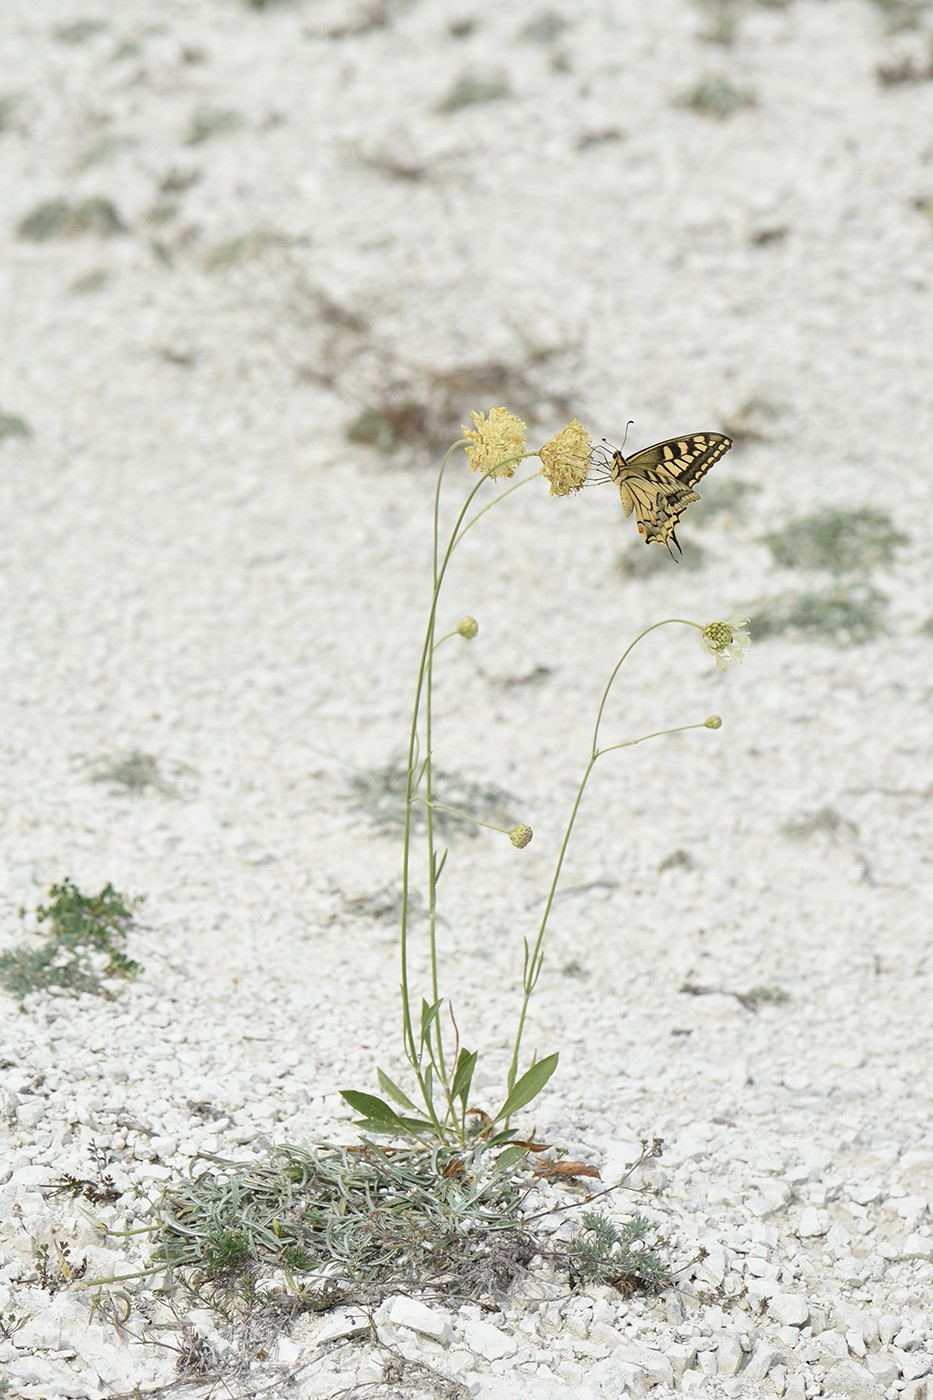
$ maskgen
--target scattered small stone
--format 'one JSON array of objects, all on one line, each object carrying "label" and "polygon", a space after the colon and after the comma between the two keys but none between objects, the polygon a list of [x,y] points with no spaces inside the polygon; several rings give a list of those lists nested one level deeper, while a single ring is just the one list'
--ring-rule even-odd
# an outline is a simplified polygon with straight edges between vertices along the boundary
[{"label": "scattered small stone", "polygon": [[829,1229],[829,1219],[825,1211],[809,1205],[801,1211],[797,1227],[797,1234],[802,1238],[818,1237],[826,1234]]},{"label": "scattered small stone", "polygon": [[515,1338],[492,1325],[479,1319],[465,1322],[462,1328],[464,1339],[471,1350],[491,1361],[499,1360],[514,1355],[519,1348]]},{"label": "scattered small stone", "polygon": [[738,1372],[744,1358],[744,1353],[740,1340],[733,1333],[721,1332],[716,1335],[716,1349],[718,1373],[722,1376],[727,1377],[735,1376]]},{"label": "scattered small stone", "polygon": [[809,1306],[807,1300],[799,1295],[787,1293],[776,1293],[768,1300],[768,1312],[777,1322],[794,1327],[803,1327],[809,1319]]},{"label": "scattered small stone", "polygon": [[395,1296],[383,1305],[389,1320],[393,1325],[409,1329],[446,1345],[452,1340],[453,1333],[449,1317],[446,1313],[433,1309],[416,1299],[400,1296]]},{"label": "scattered small stone", "polygon": [[933,1236],[921,1234],[916,1232],[908,1236],[904,1246],[903,1255],[904,1259],[916,1259],[928,1261],[933,1261]]},{"label": "scattered small stone", "polygon": [[856,1400],[882,1400],[882,1393],[879,1389],[877,1380],[868,1369],[850,1360],[842,1360],[828,1369],[824,1381],[824,1391],[829,1394],[837,1394]]},{"label": "scattered small stone", "polygon": [[763,1340],[759,1340],[756,1344],[753,1352],[743,1373],[743,1379],[750,1381],[763,1381],[767,1376],[770,1370],[779,1360],[779,1353],[770,1344]]}]

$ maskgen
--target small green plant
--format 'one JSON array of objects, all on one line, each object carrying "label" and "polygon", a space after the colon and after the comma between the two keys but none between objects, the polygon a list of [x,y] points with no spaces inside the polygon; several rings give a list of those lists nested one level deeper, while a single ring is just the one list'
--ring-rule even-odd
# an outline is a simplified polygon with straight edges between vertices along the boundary
[{"label": "small green plant", "polygon": [[508,79],[504,76],[482,77],[464,76],[457,80],[446,97],[439,102],[434,110],[441,114],[451,114],[465,107],[486,104],[509,97],[513,94]]},{"label": "small green plant", "polygon": [[761,601],[755,605],[756,631],[761,638],[793,631],[808,639],[828,639],[839,645],[855,645],[865,643],[883,634],[885,630],[884,616],[888,606],[888,599],[869,582],[858,581],[848,584],[841,584],[821,590],[792,591]]},{"label": "small green plant", "polygon": [[108,163],[123,151],[133,147],[134,142],[131,138],[114,135],[107,135],[98,139],[83,152],[76,161],[74,168],[78,174],[94,167]]},{"label": "small green plant", "polygon": [[94,1146],[93,1151],[96,1170],[93,1177],[80,1177],[66,1172],[44,1189],[43,1193],[47,1198],[59,1195],[68,1195],[72,1200],[82,1199],[94,1204],[108,1204],[120,1199],[121,1192],[115,1187],[113,1177],[107,1169],[108,1163],[106,1153]]},{"label": "small green plant", "polygon": [[692,109],[702,115],[718,119],[728,118],[741,109],[756,106],[755,98],[752,94],[736,87],[727,75],[706,75],[678,98],[676,105]]},{"label": "small green plant", "polygon": [[17,415],[0,412],[0,442],[8,438],[28,438],[32,436],[32,431],[26,420]]},{"label": "small green plant", "polygon": [[218,136],[231,134],[243,126],[243,116],[234,109],[210,108],[201,108],[193,114],[184,138],[185,144],[190,145],[202,144]]},{"label": "small green plant", "polygon": [[930,0],[873,0],[889,32],[897,32],[917,28],[930,6]]},{"label": "small green plant", "polygon": [[400,1285],[479,1298],[503,1292],[536,1252],[517,1212],[519,1192],[509,1173],[478,1149],[469,1154],[440,1148],[397,1151],[367,1143],[357,1148],[322,1145],[310,1150],[284,1145],[273,1149],[265,1161],[216,1167],[169,1187],[159,1204],[154,1266],[178,1269],[198,1295],[223,1308],[254,1304],[260,1295],[254,1287],[264,1271],[279,1270],[288,1296],[296,1306],[321,1312],[345,1301],[372,1302]]},{"label": "small green plant", "polygon": [[269,229],[259,228],[239,236],[221,242],[206,249],[201,259],[202,265],[206,271],[213,273],[224,272],[236,267],[246,265],[262,258],[270,252],[290,247],[292,240],[285,235]]},{"label": "small green plant", "polygon": [[87,1271],[88,1265],[87,1257],[83,1256],[81,1262],[76,1264],[71,1260],[69,1243],[53,1238],[51,1243],[41,1243],[36,1247],[35,1256],[40,1287],[51,1295],[83,1279]]},{"label": "small green plant", "polygon": [[103,197],[91,197],[74,204],[62,198],[45,202],[38,206],[17,225],[17,236],[27,241],[38,242],[92,235],[105,237],[125,232],[126,227],[112,201]]},{"label": "small green plant", "polygon": [[626,1295],[638,1290],[654,1293],[663,1291],[671,1282],[671,1273],[661,1256],[646,1243],[651,1228],[647,1218],[636,1214],[619,1228],[605,1215],[595,1211],[584,1211],[581,1216],[582,1227],[569,1247],[568,1260],[571,1283],[576,1287],[585,1284],[611,1285]]},{"label": "small green plant", "polygon": [[887,513],[870,507],[851,510],[822,511],[790,520],[782,528],[760,537],[770,549],[776,563],[784,567],[828,571],[835,574],[864,573],[873,568],[890,564],[898,547],[908,543],[907,537],[897,530]]},{"label": "small green plant", "polygon": [[363,408],[345,429],[348,441],[372,446],[385,455],[390,455],[397,451],[405,442],[425,437],[429,433],[428,412],[426,405],[409,400],[398,402],[386,402],[376,407]]},{"label": "small green plant", "polygon": [[57,27],[54,32],[55,38],[60,42],[67,45],[80,45],[108,29],[108,21],[95,18],[85,18],[69,22]]},{"label": "small green plant", "polygon": [[837,810],[829,806],[825,806],[811,814],[785,822],[780,828],[783,834],[795,840],[808,841],[815,836],[824,835],[834,839],[850,840],[858,837],[859,829],[857,825],[841,815]]},{"label": "small green plant", "polygon": [[20,103],[20,94],[8,93],[0,96],[0,134],[12,125],[12,119],[15,112]]},{"label": "small green plant", "polygon": [[109,883],[95,896],[84,896],[67,876],[62,885],[53,885],[49,891],[50,904],[36,909],[37,923],[49,925],[49,936],[36,946],[24,942],[0,955],[0,983],[21,1002],[28,993],[56,988],[76,995],[86,992],[110,996],[102,981],[103,977],[133,978],[142,971],[141,965],[126,955],[122,946],[135,919],[134,910],[140,901],[119,895]]},{"label": "small green plant", "polygon": [[110,783],[114,788],[133,793],[141,793],[151,788],[167,796],[177,796],[177,791],[160,773],[157,759],[152,755],[135,749],[106,759],[99,760],[95,763],[92,776],[95,783]]},{"label": "small green plant", "polygon": [[[588,757],[568,821],[537,931],[523,939],[522,991],[510,1062],[501,1101],[493,1115],[472,1108],[471,1092],[479,1054],[462,1043],[453,1010],[441,992],[438,893],[448,851],[438,847],[439,824],[445,817],[497,832],[521,850],[534,834],[528,824],[491,820],[489,811],[471,811],[449,800],[436,762],[433,717],[434,663],[440,648],[456,639],[471,641],[479,626],[470,616],[442,633],[439,621],[440,598],[448,568],[464,537],[493,509],[544,475],[552,495],[570,496],[586,483],[593,461],[593,444],[586,430],[575,420],[536,452],[526,452],[525,425],[502,407],[488,414],[472,413],[474,427],[444,455],[435,490],[433,525],[433,587],[417,677],[404,773],[400,945],[403,1050],[416,1084],[413,1098],[381,1069],[376,1070],[381,1096],[350,1089],[342,1095],[362,1117],[357,1126],[367,1133],[384,1133],[413,1140],[425,1148],[433,1142],[462,1149],[479,1141],[501,1150],[500,1161],[507,1163],[523,1156],[528,1145],[515,1143],[509,1120],[539,1094],[557,1066],[558,1054],[548,1054],[523,1068],[521,1051],[531,998],[543,969],[545,936],[560,876],[587,783],[600,758],[665,733],[720,726],[719,716],[628,740],[605,743],[602,733],[610,693],[624,662],[638,642],[663,625],[682,625],[698,630],[701,644],[721,669],[740,659],[749,640],[742,617],[705,625],[685,619],[667,619],[644,629],[624,651],[609,676],[597,708]],[[428,986],[419,998],[412,979],[415,894],[414,844],[416,837],[426,845],[425,919],[418,921],[427,945]],[[442,488],[448,461],[463,446],[478,481],[468,493],[445,540],[441,527]],[[481,508],[475,504],[480,493],[513,477],[520,461],[539,456],[541,469],[508,486]]]},{"label": "small green plant", "polygon": [[739,992],[725,987],[703,986],[690,982],[685,982],[680,989],[681,993],[694,996],[719,995],[732,996],[747,1010],[756,1012],[761,1004],[784,1005],[790,1000],[789,994],[780,987],[763,985],[754,987],[749,992]]}]

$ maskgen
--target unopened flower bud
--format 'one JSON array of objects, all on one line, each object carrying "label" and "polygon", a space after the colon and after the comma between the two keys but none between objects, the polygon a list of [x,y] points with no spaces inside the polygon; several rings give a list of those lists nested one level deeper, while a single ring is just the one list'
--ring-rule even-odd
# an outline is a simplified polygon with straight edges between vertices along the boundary
[{"label": "unopened flower bud", "polygon": [[705,721],[705,727],[712,729],[719,729],[722,724],[722,720],[720,716],[716,715],[710,715]]},{"label": "unopened flower bud", "polygon": [[515,847],[520,848],[526,847],[532,839],[533,833],[532,828],[523,824],[519,824],[512,828],[509,833],[510,840]]},{"label": "unopened flower bud", "polygon": [[478,633],[478,623],[472,616],[466,616],[460,620],[457,626],[456,631],[463,637],[469,640],[475,638]]}]

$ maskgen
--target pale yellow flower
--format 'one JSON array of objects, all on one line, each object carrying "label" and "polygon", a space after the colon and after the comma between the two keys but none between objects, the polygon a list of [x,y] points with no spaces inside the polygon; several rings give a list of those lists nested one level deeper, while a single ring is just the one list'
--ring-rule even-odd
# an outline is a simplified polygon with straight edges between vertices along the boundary
[{"label": "pale yellow flower", "polygon": [[742,629],[750,622],[747,617],[736,615],[727,622],[717,621],[707,624],[701,631],[701,645],[706,652],[715,657],[717,668],[724,670],[733,662],[740,663],[745,649],[750,645],[750,634]]},{"label": "pale yellow flower", "polygon": [[466,616],[460,620],[456,629],[457,633],[466,639],[470,640],[476,637],[478,633],[478,623],[472,616]]},{"label": "pale yellow flower", "polygon": [[518,848],[524,848],[529,844],[533,836],[533,829],[523,823],[512,828],[508,833],[512,844]]},{"label": "pale yellow flower", "polygon": [[[471,411],[471,415],[476,431],[463,428],[462,433],[474,444],[465,449],[469,460],[471,470],[499,477],[510,477],[514,475],[519,460],[526,452],[526,425],[502,406],[490,410],[488,418],[481,412]],[[517,460],[508,461],[509,457]]]},{"label": "pale yellow flower", "polygon": [[582,488],[586,481],[590,467],[593,444],[588,432],[575,418],[538,451],[538,455],[542,463],[542,473],[549,482],[551,495],[567,495]]}]

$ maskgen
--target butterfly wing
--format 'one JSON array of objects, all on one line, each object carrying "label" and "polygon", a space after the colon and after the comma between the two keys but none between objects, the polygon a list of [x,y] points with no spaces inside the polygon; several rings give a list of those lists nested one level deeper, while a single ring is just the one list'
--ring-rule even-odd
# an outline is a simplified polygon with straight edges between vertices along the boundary
[{"label": "butterfly wing", "polygon": [[609,472],[618,485],[624,512],[627,518],[634,510],[639,531],[647,543],[658,542],[669,547],[670,540],[679,548],[674,528],[689,505],[700,497],[692,488],[732,445],[731,438],[715,433],[702,433],[661,442],[646,448],[626,459],[620,452],[613,453]]}]

